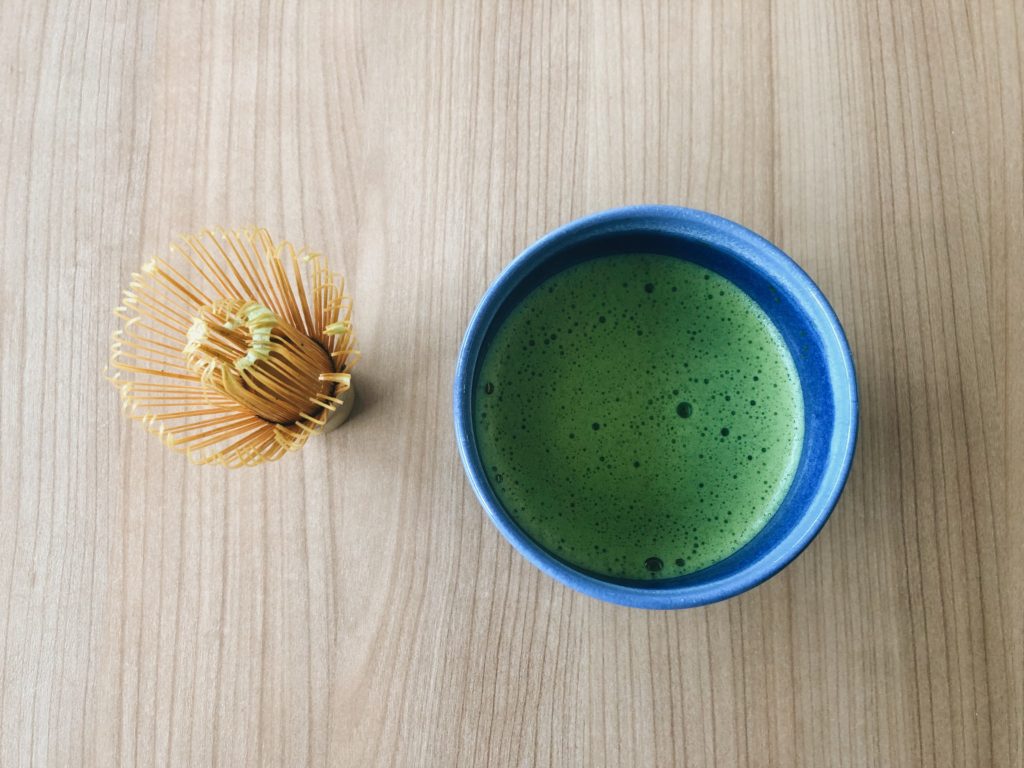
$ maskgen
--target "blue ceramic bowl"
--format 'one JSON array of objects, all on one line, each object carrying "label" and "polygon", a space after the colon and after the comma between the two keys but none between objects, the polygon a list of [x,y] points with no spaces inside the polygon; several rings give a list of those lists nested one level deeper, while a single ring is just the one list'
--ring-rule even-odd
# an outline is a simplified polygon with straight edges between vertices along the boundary
[{"label": "blue ceramic bowl", "polygon": [[[835,314],[816,285],[791,259],[765,239],[733,222],[705,212],[666,206],[640,206],[614,209],[579,219],[539,239],[511,263],[485,294],[470,323],[458,359],[454,388],[454,419],[459,450],[472,487],[491,520],[516,549],[545,573],[585,594],[614,603],[649,609],[683,608],[716,602],[750,589],[778,572],[802,551],[825,523],[845,483],[854,451],[858,408],[855,375],[848,344]],[[538,545],[510,518],[488,481],[478,453],[472,419],[474,382],[491,336],[521,299],[553,274],[582,261],[611,253],[656,252],[688,260],[722,275],[749,294],[772,319],[788,345],[799,374],[805,406],[805,433],[799,465],[790,489],[777,512],[751,541],[726,559],[700,571],[676,578],[640,582],[600,576],[576,568]]]}]

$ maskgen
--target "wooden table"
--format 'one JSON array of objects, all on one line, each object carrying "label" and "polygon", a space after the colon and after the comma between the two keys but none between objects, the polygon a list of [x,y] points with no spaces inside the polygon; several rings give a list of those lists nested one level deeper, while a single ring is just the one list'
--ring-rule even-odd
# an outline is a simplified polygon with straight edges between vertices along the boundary
[{"label": "wooden table", "polygon": [[[1024,113],[1024,8],[1013,0],[953,2],[486,2],[63,3],[28,0],[0,4],[0,156],[3,317],[0,413],[0,766],[156,765],[1019,766],[1024,762],[1024,512]],[[751,593],[704,609],[648,613],[604,604],[569,591],[526,564],[490,525],[467,485],[452,437],[451,391],[456,350],[476,301],[514,255],[544,232],[587,212],[640,201],[682,204],[730,216],[777,242],[819,282],[845,325],[858,367],[862,399],[861,436],[850,481],[829,525],[792,567]],[[182,230],[255,222],[324,250],[345,271],[357,301],[362,406],[346,427],[271,466],[235,471],[193,466],[120,415],[116,393],[102,380],[114,306],[130,272]]]}]

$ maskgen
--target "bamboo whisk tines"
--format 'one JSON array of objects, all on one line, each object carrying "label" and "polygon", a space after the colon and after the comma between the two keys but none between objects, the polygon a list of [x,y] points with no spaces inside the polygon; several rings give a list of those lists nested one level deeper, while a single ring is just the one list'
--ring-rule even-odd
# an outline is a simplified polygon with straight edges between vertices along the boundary
[{"label": "bamboo whisk tines", "polygon": [[111,354],[112,382],[119,388],[126,411],[161,436],[165,443],[200,463],[216,462],[230,466],[252,465],[280,458],[286,451],[299,449],[311,435],[322,430],[329,417],[351,397],[350,369],[357,359],[351,322],[351,303],[340,276],[329,272],[321,254],[296,250],[288,241],[275,242],[265,229],[219,230],[183,237],[170,248],[182,268],[156,257],[134,275],[115,314],[123,322],[113,335]]}]

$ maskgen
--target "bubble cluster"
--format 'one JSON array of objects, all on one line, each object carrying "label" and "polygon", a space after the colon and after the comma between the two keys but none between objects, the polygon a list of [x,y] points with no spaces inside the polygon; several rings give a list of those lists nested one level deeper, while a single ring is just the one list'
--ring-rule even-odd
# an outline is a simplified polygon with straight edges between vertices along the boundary
[{"label": "bubble cluster", "polygon": [[687,261],[660,255],[636,254],[597,258],[560,272],[526,297],[499,328],[483,359],[474,392],[474,416],[478,447],[492,488],[516,522],[544,548],[570,563],[597,574],[636,579],[664,579],[696,571],[727,557],[750,540],[774,513],[789,487],[798,462],[803,432],[803,402],[792,358],[773,323],[749,297],[725,278]]}]

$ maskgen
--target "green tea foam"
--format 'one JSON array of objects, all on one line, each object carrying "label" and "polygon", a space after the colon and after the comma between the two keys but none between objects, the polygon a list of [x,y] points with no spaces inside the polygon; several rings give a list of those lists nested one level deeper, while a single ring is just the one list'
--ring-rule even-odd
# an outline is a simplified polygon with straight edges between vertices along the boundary
[{"label": "green tea foam", "polygon": [[692,263],[662,255],[639,254],[602,257],[576,265],[546,280],[514,309],[494,335],[475,381],[473,417],[478,449],[491,486],[514,521],[546,550],[575,566],[599,575],[636,579],[667,578],[696,571],[724,559],[751,540],[781,504],[798,465],[803,433],[803,401],[794,362],[776,327],[752,299],[725,278]]}]

